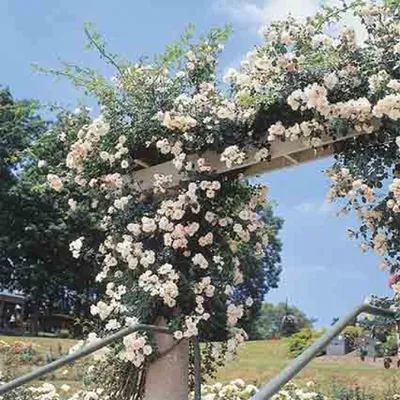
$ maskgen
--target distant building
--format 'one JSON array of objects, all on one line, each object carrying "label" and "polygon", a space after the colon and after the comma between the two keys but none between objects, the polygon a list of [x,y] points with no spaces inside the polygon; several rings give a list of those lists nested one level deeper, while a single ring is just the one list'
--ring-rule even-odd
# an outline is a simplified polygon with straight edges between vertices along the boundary
[{"label": "distant building", "polygon": [[0,330],[5,331],[19,329],[23,329],[22,325],[23,321],[25,302],[24,296],[4,291],[0,291]]},{"label": "distant building", "polygon": [[59,312],[43,308],[37,313],[35,318],[30,309],[29,300],[21,294],[13,293],[6,291],[0,291],[0,332],[13,334],[33,333],[43,332],[57,334],[62,331],[73,332],[75,318],[69,315]]},{"label": "distant building", "polygon": [[344,335],[338,335],[337,337],[332,340],[329,344],[326,349],[326,355],[329,356],[342,356],[348,354],[351,350],[351,348],[348,342],[345,338]]}]

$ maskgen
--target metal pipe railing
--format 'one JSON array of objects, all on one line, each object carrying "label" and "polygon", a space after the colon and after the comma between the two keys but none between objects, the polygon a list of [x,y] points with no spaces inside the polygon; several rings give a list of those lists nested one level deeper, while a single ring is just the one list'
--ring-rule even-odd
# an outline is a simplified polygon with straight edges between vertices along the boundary
[{"label": "metal pipe railing", "polygon": [[395,318],[395,311],[375,307],[366,302],[357,307],[347,315],[340,319],[336,324],[331,327],[306,350],[291,362],[276,376],[267,383],[253,396],[252,400],[264,400],[269,399],[275,394],[287,383],[293,378],[325,348],[339,333],[343,331],[346,326],[362,313],[366,313],[383,316],[391,318]]},{"label": "metal pipe railing", "polygon": [[[25,384],[43,376],[83,357],[89,355],[114,342],[132,333],[139,331],[154,331],[169,334],[173,334],[169,328],[158,326],[142,324],[137,324],[124,328],[117,332],[84,347],[68,355],[50,363],[12,381],[6,383],[0,386],[0,395],[4,394]],[[195,378],[196,383],[195,388],[195,400],[201,400],[200,386],[199,382],[201,382],[200,357],[200,349],[198,341],[194,340]]]},{"label": "metal pipe railing", "polygon": [[[286,367],[274,378],[261,388],[251,400],[265,400],[270,398],[275,394],[288,382],[296,375],[321,351],[352,321],[360,314],[365,312],[370,314],[384,316],[384,317],[395,318],[395,312],[391,310],[375,307],[366,302],[357,307],[347,315],[343,317],[306,350]],[[43,376],[83,357],[89,355],[114,342],[136,331],[154,331],[169,334],[173,333],[166,327],[142,324],[137,324],[122,329],[115,333],[99,340],[55,361],[14,380],[0,386],[0,396],[29,382]],[[200,347],[196,338],[193,342],[194,346],[195,388],[195,400],[201,400],[201,372]]]}]

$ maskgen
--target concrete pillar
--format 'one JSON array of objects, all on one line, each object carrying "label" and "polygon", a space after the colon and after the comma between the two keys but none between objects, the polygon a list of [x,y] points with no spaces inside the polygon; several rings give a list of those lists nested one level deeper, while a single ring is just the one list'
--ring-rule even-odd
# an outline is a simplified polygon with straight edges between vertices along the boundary
[{"label": "concrete pillar", "polygon": [[[188,378],[189,356],[189,341],[183,340],[177,345],[171,334],[155,333],[155,339],[160,353],[169,352],[150,365],[149,369],[146,376],[145,389],[145,400],[188,400]],[[163,320],[158,324],[163,326]]]}]

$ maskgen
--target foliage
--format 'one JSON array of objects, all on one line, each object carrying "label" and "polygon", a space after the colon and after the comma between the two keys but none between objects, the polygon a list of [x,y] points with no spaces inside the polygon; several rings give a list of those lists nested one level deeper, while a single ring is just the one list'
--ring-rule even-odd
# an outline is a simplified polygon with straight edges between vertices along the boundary
[{"label": "foliage", "polygon": [[264,246],[265,253],[262,264],[262,268],[254,270],[254,272],[245,275],[248,279],[244,283],[244,287],[247,293],[246,297],[257,299],[257,292],[262,288],[263,297],[258,297],[255,307],[251,307],[251,312],[243,316],[241,322],[243,327],[251,340],[261,338],[259,334],[259,324],[263,316],[265,304],[261,305],[266,295],[270,289],[278,287],[279,280],[281,269],[281,258],[280,254],[282,246],[281,242],[279,238],[279,233],[283,224],[283,219],[274,215],[272,205],[268,203],[258,213],[268,228],[268,244]]},{"label": "foliage", "polygon": [[[69,198],[74,196],[74,190],[64,190],[62,199],[55,191],[49,189],[44,175],[48,170],[50,164],[58,165],[67,155],[63,142],[68,140],[65,133],[68,129],[83,126],[88,120],[87,112],[76,115],[66,112],[61,112],[53,123],[49,124],[46,133],[43,129],[35,138],[21,143],[19,157],[22,162],[20,170],[2,199],[8,204],[1,212],[2,226],[0,253],[0,261],[2,277],[1,286],[10,290],[22,290],[29,300],[27,310],[36,320],[39,313],[51,313],[57,311],[71,313],[77,316],[89,316],[89,307],[98,289],[94,283],[97,263],[93,254],[88,254],[80,260],[74,259],[69,249],[69,244],[76,236],[77,232],[86,234],[94,244],[102,239],[103,235],[94,224],[91,208],[72,214],[68,202]],[[25,130],[31,129],[32,122],[26,122]]]},{"label": "foliage", "polygon": [[[376,395],[373,393],[364,390],[358,386],[354,388],[350,388],[340,385],[334,385],[332,395],[332,399],[345,400],[372,400],[376,399]],[[389,399],[393,399],[393,397],[384,397]]]},{"label": "foliage", "polygon": [[343,334],[345,338],[351,349],[352,348],[353,349],[356,347],[358,339],[363,331],[363,328],[358,326],[348,326],[344,329]]},{"label": "foliage", "polygon": [[388,383],[383,393],[379,394],[373,391],[369,391],[362,388],[358,386],[352,387],[348,387],[344,385],[334,384],[331,390],[330,397],[333,400],[373,400],[377,399],[388,400],[394,400],[399,398],[399,392],[398,387]]},{"label": "foliage", "polygon": [[396,335],[393,334],[388,336],[385,340],[386,341],[379,341],[377,344],[377,350],[376,348],[377,357],[395,356],[398,352],[398,347]]},{"label": "foliage", "polygon": [[[108,400],[111,398],[101,390],[93,390],[85,389],[73,394],[71,389],[67,384],[64,391],[59,391],[51,384],[46,383],[38,387],[23,388],[15,390],[1,398],[1,400],[84,400],[92,399],[101,400]],[[226,384],[218,383],[207,385],[201,385],[202,399],[207,400],[249,400],[258,390],[256,386],[250,384],[246,384],[242,379],[237,379]],[[302,389],[293,384],[289,384],[276,395],[271,398],[275,400],[302,400],[308,399],[323,400],[327,398],[323,394],[312,391],[306,388]],[[194,400],[194,393],[189,393],[189,400]],[[67,393],[71,390],[71,394]]]},{"label": "foliage", "polygon": [[[396,328],[397,322],[392,318],[381,316],[369,316],[359,321],[360,326],[366,329],[370,330],[377,342],[376,351],[378,357],[390,356],[394,356],[397,352],[399,345],[396,333]],[[385,309],[394,309],[393,299],[389,298],[380,298],[373,296],[370,301],[375,306]],[[396,312],[394,316],[398,316]]]},{"label": "foliage", "polygon": [[[206,399],[223,400],[247,400],[252,398],[254,394],[258,391],[256,386],[250,384],[246,384],[242,379],[237,379],[226,384],[218,383],[207,385],[202,385],[201,390],[202,398]],[[188,400],[194,400],[194,395],[192,392]]]},{"label": "foliage", "polygon": [[[273,337],[282,337],[289,336],[305,328],[312,328],[313,320],[308,318],[300,309],[295,306],[289,306],[283,302],[275,305],[271,303],[264,303],[261,309],[260,314],[257,320],[257,339],[270,339]],[[295,318],[295,332],[286,332],[282,331],[282,321],[285,315],[289,314]]]},{"label": "foliage", "polygon": [[272,397],[273,400],[301,400],[306,399],[323,400],[328,398],[325,395],[319,392],[313,390],[314,386],[314,383],[310,381],[305,389],[299,387],[294,384],[290,383],[285,386],[281,391]]},{"label": "foliage", "polygon": [[[53,384],[48,383],[44,383],[39,386],[31,386],[29,387],[23,386],[17,389],[11,391],[0,397],[1,400],[87,400],[91,399],[102,400],[108,400],[109,396],[102,396],[103,391],[98,389],[90,390],[83,390],[75,391],[67,384],[62,385],[60,392]],[[3,384],[10,378],[1,374],[0,371],[0,383]]]},{"label": "foliage", "polygon": [[324,330],[315,331],[310,328],[305,328],[300,331],[289,338],[289,345],[288,352],[289,356],[293,358],[299,355],[324,333]]},{"label": "foliage", "polygon": [[10,216],[10,212],[13,206],[13,199],[10,195],[10,191],[17,182],[19,170],[24,162],[24,158],[23,153],[29,145],[33,143],[43,132],[45,128],[45,124],[38,115],[38,104],[32,101],[15,101],[8,89],[1,89],[0,92],[0,265],[2,278],[1,285],[5,285],[7,281],[3,272],[4,268],[10,268],[10,262],[7,256],[7,249],[10,241],[9,234],[14,227],[14,219]]},{"label": "foliage", "polygon": [[38,103],[29,100],[15,101],[8,89],[0,88],[0,178],[2,194],[16,178],[16,173],[21,162],[23,162],[23,152],[33,141],[39,137],[45,127],[45,124],[38,114]]},{"label": "foliage", "polygon": [[35,347],[32,343],[17,341],[11,344],[7,344],[5,341],[0,341],[0,354],[2,358],[3,363],[7,368],[9,372],[13,371],[17,372],[19,368],[23,365],[37,365],[43,360]]},{"label": "foliage", "polygon": [[[380,398],[375,393],[365,391],[358,387],[353,388],[335,384],[328,393],[322,392],[311,380],[305,387],[301,387],[293,383],[289,383],[277,394],[272,397],[273,400],[323,400],[327,399],[336,400],[374,400],[379,398],[383,400],[394,400],[398,398],[398,391],[393,387],[389,387]],[[1,400],[86,400],[90,399],[103,400],[109,400],[109,396],[105,395],[103,390],[94,390],[84,389],[73,394],[73,389],[67,385],[63,385],[59,392],[52,384],[45,383],[40,386],[17,389],[8,394],[2,396]],[[250,384],[246,384],[242,379],[237,379],[226,384],[218,383],[201,385],[202,397],[205,400],[249,400],[258,390],[256,386]],[[194,400],[194,393],[189,394],[189,400]]]}]

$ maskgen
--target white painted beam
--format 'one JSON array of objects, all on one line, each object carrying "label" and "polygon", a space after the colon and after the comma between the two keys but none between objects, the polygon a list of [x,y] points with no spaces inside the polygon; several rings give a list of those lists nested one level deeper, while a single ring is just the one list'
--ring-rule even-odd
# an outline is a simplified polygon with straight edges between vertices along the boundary
[{"label": "white painted beam", "polygon": [[294,165],[299,165],[299,162],[291,155],[284,155],[286,156],[282,156]]},{"label": "white painted beam", "polygon": [[[287,156],[283,157],[278,157],[273,159],[269,162],[263,162],[255,164],[248,168],[244,171],[244,175],[249,177],[286,168],[292,167],[306,163],[312,161],[325,158],[333,155],[334,151],[333,144],[331,144],[325,149],[321,147],[316,149],[312,148],[297,152],[295,155],[296,164],[289,160]],[[294,158],[292,155],[288,157]]]},{"label": "white painted beam", "polygon": [[144,168],[149,168],[151,165],[147,163],[142,160],[138,159],[137,159],[133,162],[135,162],[135,164],[140,166]]},{"label": "white painted beam", "polygon": [[[267,162],[258,162],[253,158],[257,150],[248,152],[247,156],[244,163],[227,168],[226,164],[220,161],[220,155],[215,152],[208,151],[201,155],[201,157],[205,158],[217,173],[223,173],[237,169],[243,170],[245,175],[250,176],[274,170],[285,168],[294,165],[298,165],[316,159],[327,157],[333,154],[333,144],[354,138],[357,135],[349,135],[335,140],[331,137],[327,135],[322,137],[322,145],[318,148],[312,148],[301,141],[287,142],[276,141],[272,143],[270,153],[271,157],[271,161]],[[178,185],[181,180],[185,178],[185,174],[178,172],[171,161],[152,166],[135,172],[134,176],[141,190],[146,190],[151,188],[154,174],[172,175],[172,187]],[[195,161],[200,157],[199,155],[188,155],[188,161]]]}]

